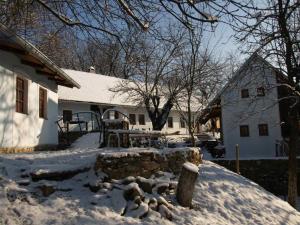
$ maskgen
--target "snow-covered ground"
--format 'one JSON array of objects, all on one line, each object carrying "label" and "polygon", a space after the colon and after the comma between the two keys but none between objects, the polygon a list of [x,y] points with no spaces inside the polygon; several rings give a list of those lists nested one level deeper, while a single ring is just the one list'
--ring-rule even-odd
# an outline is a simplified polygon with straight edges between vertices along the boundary
[{"label": "snow-covered ground", "polygon": [[79,149],[94,148],[98,148],[100,144],[99,143],[100,134],[99,132],[95,132],[93,133],[89,133],[79,138],[71,145],[71,149]]},{"label": "snow-covered ground", "polygon": [[[195,189],[193,201],[193,209],[181,208],[173,198],[173,217],[172,221],[162,218],[159,213],[152,213],[143,219],[134,218],[130,216],[120,216],[115,207],[124,202],[118,188],[107,191],[100,190],[95,193],[83,185],[100,178],[95,175],[92,168],[97,156],[102,150],[96,149],[66,150],[65,151],[7,155],[0,155],[0,224],[33,224],[42,225],[63,224],[67,225],[86,224],[213,224],[219,225],[234,224],[300,224],[300,214],[285,202],[265,190],[256,184],[211,162],[205,161],[199,168],[200,172]],[[28,182],[28,178],[21,178],[21,176],[29,172],[42,172],[46,170],[55,171],[65,170],[90,167],[89,171],[83,172],[70,179],[62,181],[45,181],[31,182],[26,186],[20,184]],[[57,190],[48,197],[43,197],[37,187],[42,185],[53,185]]]}]

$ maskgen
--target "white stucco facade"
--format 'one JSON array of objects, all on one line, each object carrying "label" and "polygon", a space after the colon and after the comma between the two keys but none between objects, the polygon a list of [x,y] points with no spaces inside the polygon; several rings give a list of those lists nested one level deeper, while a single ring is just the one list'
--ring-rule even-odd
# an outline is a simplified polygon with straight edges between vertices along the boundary
[{"label": "white stucco facade", "polygon": [[[57,126],[55,122],[57,119],[57,105],[58,101],[57,86],[55,82],[47,79],[47,77],[36,73],[34,68],[21,64],[20,59],[15,54],[5,51],[0,51],[0,148],[30,148],[42,145],[54,145],[58,144]],[[26,114],[16,112],[16,79],[18,76],[24,79],[28,82],[28,92],[27,96],[28,100],[27,110]],[[47,119],[39,118],[39,88],[41,87],[47,90]]]},{"label": "white stucco facade", "polygon": [[[114,108],[120,111],[126,115],[133,114],[136,116],[136,125],[129,124],[129,129],[152,130],[152,124],[150,119],[145,108],[140,107],[128,106],[112,106],[114,105],[108,107],[107,105],[95,104],[99,106],[101,113],[108,108]],[[64,110],[71,110],[72,113],[89,111],[91,110],[91,105],[96,105],[90,103],[80,102],[76,102],[59,100],[58,109],[59,118],[62,118]],[[169,115],[173,120],[173,128],[168,128],[167,123],[165,125],[162,131],[170,133],[178,131],[182,134],[187,134],[188,132],[186,128],[182,128],[180,124],[180,114],[175,111],[171,111]],[[90,114],[80,114],[80,119],[88,122],[88,129],[90,130],[93,126],[91,121]],[[139,115],[144,115],[145,119],[145,124],[139,124]],[[77,131],[79,130],[78,125],[70,125],[70,130]],[[81,126],[85,129],[85,123]],[[76,120],[76,118],[73,119]]]},{"label": "white stucco facade", "polygon": [[[278,140],[282,140],[280,122],[280,115],[278,101],[277,84],[275,71],[268,65],[262,61],[262,59],[253,57],[252,59],[247,62],[224,90],[221,96],[222,128],[224,144],[226,148],[226,158],[235,158],[235,147],[237,143],[240,148],[240,154],[241,158],[253,157],[257,157],[261,158],[266,157],[275,157],[276,153],[276,144]],[[268,130],[268,135],[264,136],[259,134],[259,124],[267,124]],[[241,136],[239,127],[244,125],[248,126],[249,130],[249,135],[245,137]],[[265,94],[264,96],[258,96],[257,91],[260,86],[264,88]],[[241,96],[241,91],[247,89],[249,93],[249,97],[243,98]]]}]

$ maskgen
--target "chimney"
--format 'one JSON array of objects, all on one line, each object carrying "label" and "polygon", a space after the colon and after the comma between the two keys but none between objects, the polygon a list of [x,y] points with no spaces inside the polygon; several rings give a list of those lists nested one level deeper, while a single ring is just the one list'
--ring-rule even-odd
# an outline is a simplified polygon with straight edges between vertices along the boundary
[{"label": "chimney", "polygon": [[89,72],[91,73],[95,73],[95,67],[91,66],[90,65]]}]

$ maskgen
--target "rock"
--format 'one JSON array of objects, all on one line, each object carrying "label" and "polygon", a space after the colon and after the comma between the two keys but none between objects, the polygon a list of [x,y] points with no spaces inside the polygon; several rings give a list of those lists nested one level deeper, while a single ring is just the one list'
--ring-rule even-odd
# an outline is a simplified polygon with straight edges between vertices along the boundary
[{"label": "rock", "polygon": [[113,186],[111,183],[105,182],[103,183],[102,184],[103,188],[110,190],[112,190]]},{"label": "rock", "polygon": [[158,205],[160,206],[161,205],[165,205],[167,208],[172,209],[173,209],[173,206],[169,203],[167,201],[164,197],[160,196],[157,198]]},{"label": "rock", "polygon": [[129,176],[127,177],[122,180],[122,184],[127,185],[131,183],[136,182],[136,178],[132,176]]},{"label": "rock", "polygon": [[103,184],[102,186],[102,180],[97,180],[95,181],[90,181],[88,185],[89,189],[93,192],[97,192],[101,187],[102,189]]},{"label": "rock", "polygon": [[161,194],[166,192],[167,191],[169,187],[169,183],[161,183],[157,184],[154,188],[153,191],[161,195]]},{"label": "rock", "polygon": [[139,205],[132,201],[128,201],[127,204],[126,212],[127,210],[127,212],[130,211],[137,209],[139,206]]},{"label": "rock", "polygon": [[175,190],[177,187],[177,182],[173,182],[175,181],[169,183],[169,189],[171,190]]},{"label": "rock", "polygon": [[48,170],[39,169],[36,171],[31,172],[30,175],[33,181],[46,180],[53,180],[60,181],[72,178],[74,176],[80,173],[86,172],[90,170],[89,166],[85,168],[74,168],[69,170],[55,171],[46,171]]},{"label": "rock", "polygon": [[173,217],[173,216],[172,212],[168,209],[168,207],[163,204],[161,206],[160,204],[158,211],[161,215],[163,217],[171,221],[172,221]]},{"label": "rock", "polygon": [[18,184],[22,186],[28,186],[30,183],[30,179],[23,179],[16,182],[18,183]]},{"label": "rock", "polygon": [[144,195],[143,191],[140,189],[137,183],[131,183],[125,187],[124,190],[124,196],[126,200],[134,200],[136,196],[140,196],[143,197]]},{"label": "rock", "polygon": [[112,206],[115,212],[121,215],[123,215],[124,214],[127,203],[123,196],[123,190],[113,189],[110,194]]},{"label": "rock", "polygon": [[142,218],[146,216],[148,212],[149,208],[148,205],[143,202],[142,202],[138,208],[134,210],[128,211],[126,214],[126,216],[129,216],[135,218]]},{"label": "rock", "polygon": [[6,196],[8,200],[8,201],[13,202],[17,199],[19,199],[21,201],[27,201],[27,199],[28,191],[24,189],[20,189],[16,188],[17,189],[8,189],[6,195]]},{"label": "rock", "polygon": [[148,179],[141,177],[137,177],[136,182],[142,190],[146,192],[151,194],[152,192],[153,181],[152,179]]},{"label": "rock", "polygon": [[48,197],[49,196],[56,191],[55,190],[55,189],[52,185],[44,184],[43,185],[38,187],[41,191],[44,197]]},{"label": "rock", "polygon": [[135,196],[134,200],[134,204],[135,203],[139,205],[142,203],[141,197],[139,196]]},{"label": "rock", "polygon": [[156,198],[154,198],[154,197],[150,199],[149,202],[149,208],[153,210],[157,211],[158,204]]}]

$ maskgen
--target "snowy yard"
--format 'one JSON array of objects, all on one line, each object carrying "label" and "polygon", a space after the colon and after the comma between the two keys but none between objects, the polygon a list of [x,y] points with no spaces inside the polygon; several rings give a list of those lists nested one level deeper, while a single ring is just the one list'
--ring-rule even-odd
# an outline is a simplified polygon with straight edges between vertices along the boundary
[{"label": "snowy yard", "polygon": [[[102,175],[96,176],[92,168],[97,155],[101,149],[85,149],[81,150],[69,150],[60,152],[5,155],[0,155],[0,224],[47,224],[134,224],[264,224],[300,224],[300,214],[286,203],[254,183],[213,163],[206,161],[200,167],[200,174],[197,181],[193,201],[193,209],[182,208],[176,203],[174,193],[170,193],[167,199],[172,206],[170,210],[172,217],[171,221],[161,217],[161,214],[151,209],[143,219],[135,218],[139,215],[137,209],[120,216],[120,204],[130,209],[132,202],[126,202],[122,194],[128,185],[121,185],[120,181],[112,180],[108,182],[97,192],[93,192],[85,185],[101,179]],[[48,181],[42,180],[34,182],[24,175],[32,172],[57,171],[74,169],[85,168],[89,169],[67,180],[61,181]],[[176,182],[177,178],[167,172],[153,182]],[[56,191],[47,197],[43,196],[39,187],[44,185],[54,186]],[[150,196],[145,192],[146,198],[153,196],[158,197],[156,192]]]}]

